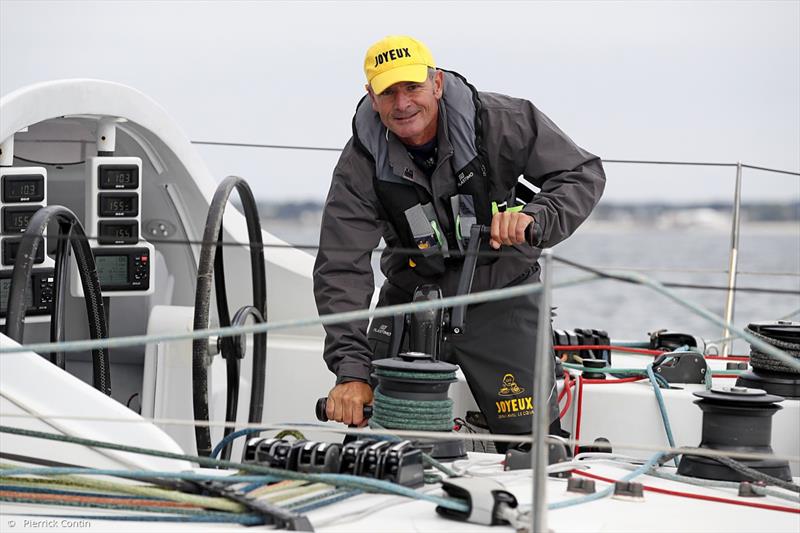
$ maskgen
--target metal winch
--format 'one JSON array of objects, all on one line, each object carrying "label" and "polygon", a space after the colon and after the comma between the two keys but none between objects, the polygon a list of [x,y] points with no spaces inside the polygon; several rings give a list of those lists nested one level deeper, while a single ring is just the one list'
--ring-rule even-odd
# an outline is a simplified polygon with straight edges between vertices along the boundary
[{"label": "metal winch", "polygon": [[[772,416],[783,407],[776,404],[784,400],[781,397],[769,394],[762,390],[742,387],[715,387],[708,391],[694,392],[700,399],[694,402],[703,410],[703,423],[700,447],[728,452],[744,452],[764,454],[774,454],[771,444],[772,434]],[[707,479],[731,481],[749,481],[747,476],[709,457],[684,455],[678,469],[678,474]],[[791,474],[788,462],[776,459],[736,459],[739,463],[777,478],[790,481]]]}]

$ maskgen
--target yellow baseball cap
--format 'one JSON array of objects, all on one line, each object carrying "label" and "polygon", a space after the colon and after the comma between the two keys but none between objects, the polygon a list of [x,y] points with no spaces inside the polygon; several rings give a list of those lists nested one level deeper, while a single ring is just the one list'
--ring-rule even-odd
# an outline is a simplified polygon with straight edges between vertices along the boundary
[{"label": "yellow baseball cap", "polygon": [[387,36],[374,44],[368,49],[364,62],[364,69],[368,83],[370,84],[374,93],[379,94],[392,85],[398,82],[422,82],[426,80],[428,67],[435,67],[434,60],[428,48],[421,42],[408,36]]}]

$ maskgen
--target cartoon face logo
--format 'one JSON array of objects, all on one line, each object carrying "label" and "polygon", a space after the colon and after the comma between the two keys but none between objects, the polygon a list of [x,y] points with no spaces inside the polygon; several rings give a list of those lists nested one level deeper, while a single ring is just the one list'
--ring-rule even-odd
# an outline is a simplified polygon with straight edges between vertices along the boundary
[{"label": "cartoon face logo", "polygon": [[508,373],[503,376],[502,380],[502,384],[499,390],[498,394],[501,396],[512,396],[517,395],[523,393],[525,389],[518,386],[516,382],[515,378],[513,374]]}]

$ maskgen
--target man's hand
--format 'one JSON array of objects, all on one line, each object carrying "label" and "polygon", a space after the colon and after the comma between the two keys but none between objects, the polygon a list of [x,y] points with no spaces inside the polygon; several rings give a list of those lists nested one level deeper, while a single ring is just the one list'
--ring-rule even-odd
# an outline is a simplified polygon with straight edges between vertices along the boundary
[{"label": "man's hand", "polygon": [[529,225],[533,223],[533,217],[521,212],[502,211],[495,214],[492,219],[490,245],[493,249],[497,250],[503,245],[511,245],[525,243],[525,230]]},{"label": "man's hand", "polygon": [[366,426],[366,420],[363,416],[363,409],[364,405],[370,405],[373,400],[373,392],[371,386],[366,383],[358,381],[353,381],[336,385],[329,393],[327,401],[326,412],[329,419],[349,425],[354,425],[360,427]]}]

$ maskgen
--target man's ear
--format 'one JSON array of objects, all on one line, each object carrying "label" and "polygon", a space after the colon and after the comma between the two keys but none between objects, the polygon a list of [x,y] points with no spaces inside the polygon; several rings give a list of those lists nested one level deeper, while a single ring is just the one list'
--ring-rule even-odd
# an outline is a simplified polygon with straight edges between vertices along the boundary
[{"label": "man's ear", "polygon": [[434,79],[434,95],[437,99],[441,99],[443,94],[444,86],[443,72],[441,70],[437,70]]},{"label": "man's ear", "polygon": [[365,87],[369,95],[371,102],[373,111],[378,112],[377,104],[376,99],[374,92],[371,87],[370,84],[366,84]]}]

